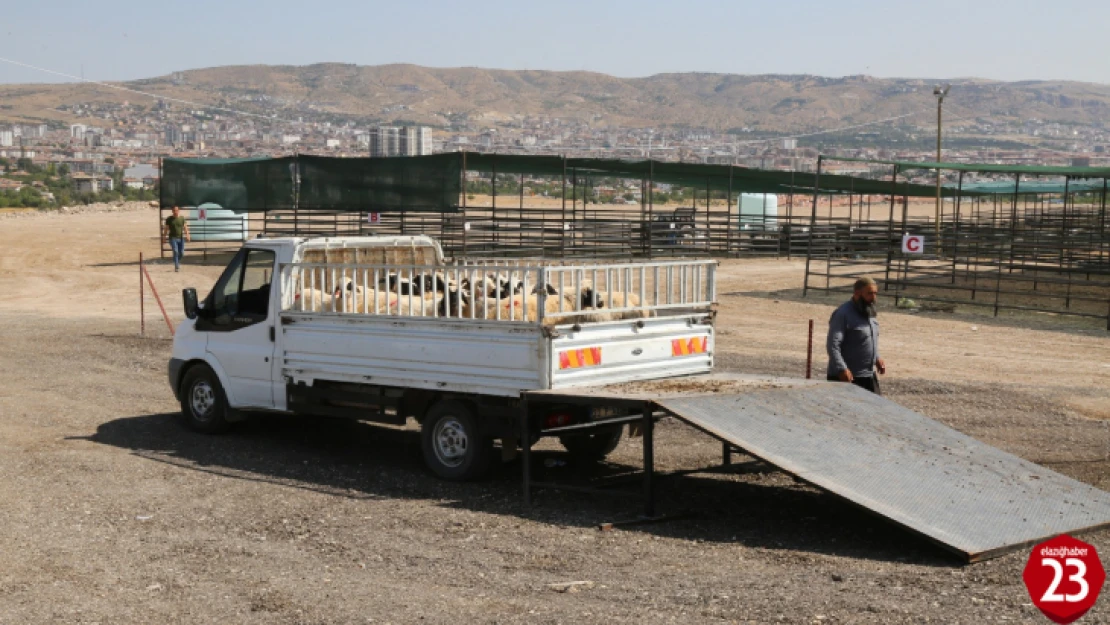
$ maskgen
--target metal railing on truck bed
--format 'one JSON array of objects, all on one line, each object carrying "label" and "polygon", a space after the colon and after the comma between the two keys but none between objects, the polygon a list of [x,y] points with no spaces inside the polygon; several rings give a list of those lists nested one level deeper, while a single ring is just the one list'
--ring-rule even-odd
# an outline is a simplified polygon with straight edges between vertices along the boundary
[{"label": "metal railing on truck bed", "polygon": [[293,263],[282,265],[283,312],[324,314],[447,318],[451,319],[533,323],[548,325],[644,318],[710,311],[716,299],[715,276],[717,261],[709,260],[592,264],[573,264],[484,260],[440,265]]}]

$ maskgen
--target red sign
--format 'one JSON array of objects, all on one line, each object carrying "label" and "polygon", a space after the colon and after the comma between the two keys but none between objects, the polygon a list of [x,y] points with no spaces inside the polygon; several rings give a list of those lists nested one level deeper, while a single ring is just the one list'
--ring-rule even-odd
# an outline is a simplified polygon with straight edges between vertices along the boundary
[{"label": "red sign", "polygon": [[919,235],[911,235],[907,234],[903,236],[902,245],[902,252],[910,254],[922,254],[924,246],[924,237]]},{"label": "red sign", "polygon": [[198,208],[198,220],[202,220],[202,221],[207,219],[207,209],[205,208]]},{"label": "red sign", "polygon": [[376,224],[380,223],[381,214],[374,212],[372,213],[368,213],[368,224]]},{"label": "red sign", "polygon": [[1034,605],[1052,621],[1063,625],[1074,622],[1085,614],[1095,603],[1105,581],[1106,575],[1095,548],[1091,545],[1066,535],[1062,535],[1034,547],[1023,573],[1023,579]]}]

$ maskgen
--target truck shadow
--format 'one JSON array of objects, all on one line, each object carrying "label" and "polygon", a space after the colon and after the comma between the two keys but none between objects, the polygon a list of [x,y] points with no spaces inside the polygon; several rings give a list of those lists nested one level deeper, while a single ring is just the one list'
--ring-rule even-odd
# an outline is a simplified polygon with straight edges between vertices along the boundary
[{"label": "truck shadow", "polygon": [[[534,492],[531,508],[522,504],[520,459],[501,464],[481,483],[449,483],[436,478],[423,465],[418,431],[378,427],[346,420],[299,417],[270,417],[243,423],[224,436],[199,435],[181,427],[172,413],[120,418],[100,425],[95,434],[83,439],[127,450],[151,461],[237,480],[257,481],[355,499],[424,498],[444,507],[525,518],[544,523],[590,528],[603,522],[635,519],[642,509],[639,480],[630,480],[626,497],[543,490]],[[678,476],[658,481],[658,511],[682,515],[670,521],[625,526],[620,529],[700,542],[735,543],[756,548],[945,567],[959,566],[960,561],[928,542],[831,495],[795,482],[783,474],[767,472],[740,476]],[[572,483],[576,480],[626,476],[640,467],[620,461],[576,467],[567,454],[552,448],[534,451],[533,479]],[[639,444],[624,440],[621,447]]]}]

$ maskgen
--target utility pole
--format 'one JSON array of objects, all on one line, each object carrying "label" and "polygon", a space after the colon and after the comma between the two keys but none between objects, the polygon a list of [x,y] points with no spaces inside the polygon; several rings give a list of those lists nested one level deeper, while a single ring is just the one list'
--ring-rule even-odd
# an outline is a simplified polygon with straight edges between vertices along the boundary
[{"label": "utility pole", "polygon": [[[942,160],[942,104],[945,97],[949,92],[951,85],[946,83],[943,87],[935,85],[934,94],[937,98],[937,141],[936,162],[939,164]],[[938,259],[941,254],[941,212],[942,207],[941,188],[941,170],[938,165],[936,172],[936,196],[935,219],[935,242]]]}]

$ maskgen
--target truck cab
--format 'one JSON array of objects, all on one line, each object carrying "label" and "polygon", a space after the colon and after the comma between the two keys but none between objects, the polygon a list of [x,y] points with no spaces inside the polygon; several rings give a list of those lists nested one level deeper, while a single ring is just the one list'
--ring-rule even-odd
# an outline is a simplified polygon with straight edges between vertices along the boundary
[{"label": "truck cab", "polygon": [[[377,237],[292,238],[254,239],[246,243],[233,257],[204,299],[198,302],[194,288],[184,291],[186,318],[177,328],[169,368],[169,382],[177,398],[198,414],[204,414],[206,408],[226,407],[234,420],[237,411],[287,411],[285,382],[282,374],[280,316],[283,305],[288,306],[292,294],[280,284],[281,266],[304,260],[354,262],[411,259],[414,249],[422,259],[442,263],[442,252],[438,243],[426,236],[381,236]],[[195,380],[188,389],[184,383],[190,371],[198,367],[209,370],[219,383],[218,387],[209,380]]]},{"label": "truck cab", "polygon": [[[275,359],[277,303],[275,297],[280,291],[272,286],[280,263],[291,261],[297,241],[286,239],[257,239],[246,244],[236,253],[203,301],[190,306],[190,290],[186,290],[186,318],[176,331],[169,373],[171,386],[180,399],[183,378],[194,366],[205,365],[220,379],[224,402],[230,407],[263,410],[284,410],[284,397],[276,382],[280,377],[280,368]],[[203,410],[216,400],[214,388],[209,381],[192,389],[197,409]],[[195,290],[191,298],[195,303]]]}]

